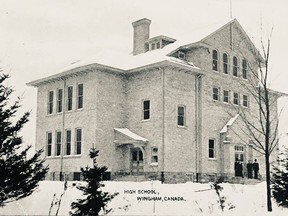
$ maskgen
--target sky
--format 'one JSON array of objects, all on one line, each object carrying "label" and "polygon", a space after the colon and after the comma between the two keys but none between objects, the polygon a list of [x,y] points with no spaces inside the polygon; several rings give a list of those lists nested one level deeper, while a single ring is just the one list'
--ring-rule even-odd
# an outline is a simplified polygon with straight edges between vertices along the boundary
[{"label": "sky", "polygon": [[[13,86],[15,91],[14,95],[23,97],[20,113],[31,110],[31,116],[23,131],[25,144],[35,144],[36,104],[37,90],[25,84],[31,81],[55,73],[77,61],[86,59],[104,50],[111,50],[132,53],[133,31],[131,23],[144,17],[152,20],[150,31],[151,36],[165,35],[176,39],[193,34],[193,31],[227,21],[232,17],[237,19],[256,46],[260,48],[261,37],[265,43],[267,38],[273,28],[271,40],[270,79],[272,89],[288,93],[288,87],[287,83],[288,77],[286,68],[288,43],[288,19],[287,14],[288,2],[283,0],[179,0],[175,1],[169,0],[147,0],[143,1],[137,0],[108,0],[102,1],[87,0],[0,0],[0,68],[10,74],[9,85]],[[280,135],[284,141],[288,131],[288,101],[285,97],[279,102],[280,108],[284,107],[281,119]]]}]

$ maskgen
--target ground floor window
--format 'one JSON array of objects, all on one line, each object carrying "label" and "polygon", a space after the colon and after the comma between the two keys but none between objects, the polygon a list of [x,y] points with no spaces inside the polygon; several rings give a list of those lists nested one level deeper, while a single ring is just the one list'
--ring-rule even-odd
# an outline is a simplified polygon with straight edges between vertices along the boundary
[{"label": "ground floor window", "polygon": [[81,154],[81,150],[82,138],[82,130],[81,128],[77,128],[76,131],[76,152],[74,153],[79,154]]},{"label": "ground floor window", "polygon": [[62,155],[61,154],[61,131],[57,131],[56,134],[56,156]]},{"label": "ground floor window", "polygon": [[152,158],[151,159],[151,163],[158,163],[158,147],[152,147],[151,152]]},{"label": "ground floor window", "polygon": [[52,152],[52,134],[53,133],[49,132],[47,134],[47,143],[46,156],[51,156]]}]

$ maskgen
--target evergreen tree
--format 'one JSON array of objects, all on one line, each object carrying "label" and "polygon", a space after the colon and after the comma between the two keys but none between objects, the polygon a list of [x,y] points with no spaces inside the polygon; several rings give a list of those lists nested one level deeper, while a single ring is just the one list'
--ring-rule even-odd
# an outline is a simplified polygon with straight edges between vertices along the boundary
[{"label": "evergreen tree", "polygon": [[4,74],[0,74],[0,207],[3,207],[7,203],[29,196],[38,186],[38,182],[44,178],[48,168],[43,165],[44,160],[40,160],[40,157],[42,150],[36,152],[32,157],[28,158],[27,154],[31,146],[26,147],[22,146],[22,137],[19,136],[18,133],[27,121],[30,113],[27,112],[13,124],[17,111],[20,106],[20,98],[10,104],[9,103],[10,97],[13,91],[11,87],[4,86],[4,82],[10,77]]},{"label": "evergreen tree", "polygon": [[280,206],[288,208],[288,149],[286,149],[284,153],[280,154],[279,162],[279,166],[274,168],[274,171],[272,175],[272,193],[274,197],[274,198],[278,204]]},{"label": "evergreen tree", "polygon": [[97,165],[96,158],[100,152],[93,147],[89,152],[89,156],[93,161],[93,168],[86,167],[85,169],[81,167],[81,172],[84,179],[87,183],[85,186],[81,185],[76,187],[82,191],[86,198],[82,199],[77,199],[77,201],[71,204],[72,209],[76,211],[72,215],[88,215],[86,216],[94,215],[92,216],[98,215],[101,210],[102,210],[106,213],[110,211],[105,208],[108,202],[115,197],[118,193],[111,194],[107,192],[103,192],[101,189],[104,185],[102,181],[102,177],[107,169],[107,167],[103,166],[101,167]]}]

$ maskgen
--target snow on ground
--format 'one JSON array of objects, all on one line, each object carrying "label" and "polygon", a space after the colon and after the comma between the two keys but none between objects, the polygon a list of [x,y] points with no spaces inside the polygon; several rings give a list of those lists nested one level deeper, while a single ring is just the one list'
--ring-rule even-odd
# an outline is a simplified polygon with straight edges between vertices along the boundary
[{"label": "snow on ground", "polygon": [[[288,215],[288,209],[283,209],[277,206],[273,200],[273,210],[272,214],[266,213],[266,186],[264,182],[254,185],[233,184],[225,183],[222,184],[223,190],[221,195],[226,196],[225,207],[224,213],[219,207],[218,200],[215,190],[211,189],[210,183],[204,184],[188,182],[181,184],[162,184],[158,181],[134,182],[107,181],[103,190],[111,192],[120,192],[107,206],[113,210],[108,215],[203,215],[278,215]],[[50,210],[51,216],[56,214],[59,199],[64,190],[64,183],[55,181],[43,181],[35,192],[30,196],[21,200],[10,203],[0,209],[0,215],[48,215]],[[81,197],[82,192],[75,188],[75,184],[79,184],[79,182],[68,182],[68,187],[63,196],[61,202],[58,215],[69,215],[71,202]],[[158,201],[148,200],[137,200],[137,197],[149,199],[152,197],[157,197]],[[179,201],[172,201],[170,197],[178,197]],[[50,207],[54,196],[54,206]],[[236,207],[230,210],[228,208],[232,205]],[[132,193],[126,191],[131,189]],[[154,189],[155,194],[151,194]]]}]

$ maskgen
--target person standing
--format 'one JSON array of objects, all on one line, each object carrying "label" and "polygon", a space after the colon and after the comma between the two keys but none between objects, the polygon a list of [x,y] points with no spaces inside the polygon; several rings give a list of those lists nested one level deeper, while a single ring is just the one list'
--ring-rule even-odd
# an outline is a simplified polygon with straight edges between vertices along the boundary
[{"label": "person standing", "polygon": [[256,158],[253,164],[254,178],[257,179],[258,179],[259,165],[257,161],[257,160]]},{"label": "person standing", "polygon": [[247,166],[248,178],[251,179],[253,174],[253,165],[251,160],[249,160],[247,164]]}]

